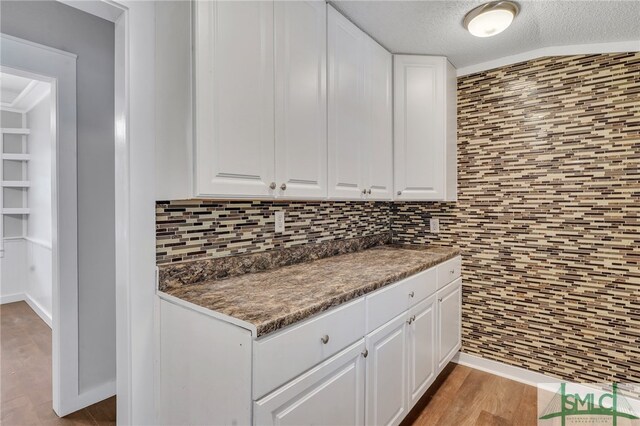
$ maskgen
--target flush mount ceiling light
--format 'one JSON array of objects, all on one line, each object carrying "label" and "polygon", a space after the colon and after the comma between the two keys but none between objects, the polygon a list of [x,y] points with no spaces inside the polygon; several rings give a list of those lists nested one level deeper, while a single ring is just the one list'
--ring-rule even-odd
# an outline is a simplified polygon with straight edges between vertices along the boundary
[{"label": "flush mount ceiling light", "polygon": [[464,27],[473,35],[479,37],[489,37],[498,34],[506,29],[512,22],[514,18],[518,13],[519,9],[516,3],[509,1],[496,1],[487,3],[475,8],[467,13],[463,21]]}]

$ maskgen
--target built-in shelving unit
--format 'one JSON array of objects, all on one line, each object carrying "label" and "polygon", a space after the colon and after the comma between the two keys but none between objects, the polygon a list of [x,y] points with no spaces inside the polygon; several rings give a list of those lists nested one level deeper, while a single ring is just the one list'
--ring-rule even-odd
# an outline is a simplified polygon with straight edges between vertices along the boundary
[{"label": "built-in shelving unit", "polygon": [[[0,199],[0,211],[2,215],[21,216],[27,216],[30,212],[27,202],[27,191],[30,186],[30,182],[28,179],[28,172],[27,165],[31,158],[28,152],[28,136],[30,133],[30,129],[26,127],[26,118],[24,113],[22,120],[23,127],[18,127],[0,128],[1,137],[0,142],[0,180],[2,192]],[[22,205],[10,206],[5,206],[5,188],[9,189],[22,191]],[[14,135],[20,138],[20,148],[19,150],[14,146],[11,151],[21,151],[19,152],[5,152],[5,136]],[[19,162],[22,163],[17,174],[14,167],[13,176],[5,176],[5,161]],[[0,234],[4,237],[4,231]]]}]

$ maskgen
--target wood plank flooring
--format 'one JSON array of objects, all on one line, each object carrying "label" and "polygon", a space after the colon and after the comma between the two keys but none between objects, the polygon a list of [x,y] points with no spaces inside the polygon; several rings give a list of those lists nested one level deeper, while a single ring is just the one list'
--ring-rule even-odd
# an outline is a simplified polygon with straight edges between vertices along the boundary
[{"label": "wood plank flooring", "polygon": [[487,426],[537,426],[537,388],[467,367],[451,363],[438,381],[418,403],[402,425],[425,426],[435,425],[442,426],[464,426],[468,425]]},{"label": "wood plank flooring", "polygon": [[62,418],[58,417],[52,409],[51,356],[51,330],[31,309],[24,301],[8,304],[0,305],[0,424],[8,426],[21,425],[115,425],[116,413],[116,401],[113,397]]},{"label": "wood plank flooring", "polygon": [[[52,409],[51,388],[51,329],[23,302],[0,305],[0,424],[8,426],[27,425],[115,425],[116,402],[114,397],[62,418],[57,417]],[[453,426],[477,425],[482,426],[519,426],[536,425],[536,407],[537,395],[536,388],[460,365],[450,364],[445,372],[404,421],[403,426],[428,426],[432,425]]]}]

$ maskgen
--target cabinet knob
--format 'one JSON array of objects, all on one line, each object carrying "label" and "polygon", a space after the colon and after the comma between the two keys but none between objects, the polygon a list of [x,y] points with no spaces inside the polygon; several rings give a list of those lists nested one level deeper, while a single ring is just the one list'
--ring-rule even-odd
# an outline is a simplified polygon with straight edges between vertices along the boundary
[{"label": "cabinet knob", "polygon": [[371,189],[368,189],[367,192],[367,194],[371,194],[372,190],[371,192]]},{"label": "cabinet knob", "polygon": [[324,335],[321,339],[321,340],[323,344],[327,344],[329,340],[329,336],[328,335]]},{"label": "cabinet knob", "polygon": [[455,270],[453,269],[451,270],[450,271],[451,274],[455,274]]},{"label": "cabinet knob", "polygon": [[443,302],[441,301],[444,299],[440,298],[438,300],[439,302]]},{"label": "cabinet knob", "polygon": [[362,194],[366,194],[367,192],[366,188],[365,190],[364,188],[362,191]]},{"label": "cabinet knob", "polygon": [[366,358],[368,355],[368,349],[364,348],[366,349],[362,352],[363,357]]},{"label": "cabinet knob", "polygon": [[409,297],[413,298],[415,294],[414,291],[412,291],[409,293]]},{"label": "cabinet knob", "polygon": [[397,195],[400,196],[402,193],[402,191],[397,191]]},{"label": "cabinet knob", "polygon": [[407,322],[408,324],[412,324],[415,320],[415,315],[412,315]]},{"label": "cabinet knob", "polygon": [[284,191],[287,188],[286,183],[282,183],[280,187],[280,189]]},{"label": "cabinet knob", "polygon": [[271,182],[269,186],[269,188],[273,190],[276,189],[276,184],[275,182]]}]

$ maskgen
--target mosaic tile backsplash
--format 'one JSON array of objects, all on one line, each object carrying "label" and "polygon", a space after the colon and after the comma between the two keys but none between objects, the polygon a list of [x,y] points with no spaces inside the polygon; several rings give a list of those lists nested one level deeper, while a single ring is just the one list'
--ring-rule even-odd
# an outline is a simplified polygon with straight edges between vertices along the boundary
[{"label": "mosaic tile backsplash", "polygon": [[[569,380],[584,381],[640,381],[640,53],[543,58],[463,77],[458,79],[458,203],[294,202],[186,200],[157,203],[157,263],[261,252],[311,243],[390,233],[395,243],[422,243],[459,246],[463,255],[463,352]],[[286,210],[286,233],[274,234],[273,212]],[[428,232],[430,217],[440,217],[442,231],[437,236]]]},{"label": "mosaic tile backsplash", "polygon": [[[177,201],[160,201],[156,203],[156,259],[158,264],[187,260],[262,252],[274,249],[286,248],[313,243],[390,233],[390,203],[372,202],[328,202],[224,201],[196,200]],[[285,211],[285,233],[275,234],[274,212],[281,210]]]},{"label": "mosaic tile backsplash", "polygon": [[[543,58],[460,78],[458,82],[458,203],[399,203],[392,206],[393,241],[459,246],[463,256],[463,352],[569,380],[640,382],[640,53]],[[440,217],[441,231],[439,235],[428,234],[429,217]]]}]

